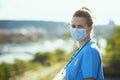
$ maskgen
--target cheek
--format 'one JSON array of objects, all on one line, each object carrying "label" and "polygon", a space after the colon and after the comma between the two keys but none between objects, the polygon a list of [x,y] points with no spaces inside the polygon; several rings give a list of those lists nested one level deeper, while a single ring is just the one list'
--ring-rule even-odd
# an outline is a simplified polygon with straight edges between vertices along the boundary
[{"label": "cheek", "polygon": [[87,29],[87,34],[90,34],[91,32],[91,30],[89,29]]},{"label": "cheek", "polygon": [[87,32],[90,34],[92,32],[93,28],[92,26],[91,26],[87,28]]}]

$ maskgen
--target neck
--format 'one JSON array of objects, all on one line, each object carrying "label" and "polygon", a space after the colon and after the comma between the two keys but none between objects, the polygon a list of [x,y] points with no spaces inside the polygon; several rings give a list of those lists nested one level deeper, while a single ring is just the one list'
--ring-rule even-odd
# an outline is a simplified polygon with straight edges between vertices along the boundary
[{"label": "neck", "polygon": [[79,48],[81,48],[89,39],[90,41],[90,37],[86,37],[84,40],[79,42]]}]

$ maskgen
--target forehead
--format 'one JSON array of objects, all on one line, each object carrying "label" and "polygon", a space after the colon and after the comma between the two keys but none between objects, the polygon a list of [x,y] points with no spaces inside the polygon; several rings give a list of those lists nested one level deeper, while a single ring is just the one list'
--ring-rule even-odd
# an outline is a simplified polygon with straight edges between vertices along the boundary
[{"label": "forehead", "polygon": [[73,17],[72,20],[72,24],[75,25],[88,25],[86,23],[86,19],[83,17]]}]

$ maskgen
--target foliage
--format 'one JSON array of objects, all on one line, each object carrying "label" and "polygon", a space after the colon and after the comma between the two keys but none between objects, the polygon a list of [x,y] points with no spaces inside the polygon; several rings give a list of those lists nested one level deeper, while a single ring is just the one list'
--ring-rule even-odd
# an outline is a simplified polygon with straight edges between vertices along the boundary
[{"label": "foliage", "polygon": [[39,35],[36,35],[32,36],[31,34],[31,36],[17,35],[0,35],[0,44],[5,44],[11,42],[19,43],[23,43],[31,41],[35,42],[33,41],[37,41],[41,39],[42,39],[43,36]]},{"label": "foliage", "polygon": [[0,66],[0,80],[7,80],[11,77],[13,77],[18,74],[20,74],[24,72],[25,72],[25,67],[22,66],[25,66],[23,61],[17,60],[16,60],[14,64],[2,63]]},{"label": "foliage", "polygon": [[[31,65],[32,65],[34,64],[30,62],[26,62],[19,60],[15,60],[15,63],[14,64],[4,63],[0,64],[0,80],[9,80],[10,77],[16,77],[14,76],[19,75],[25,72],[26,71],[31,69]],[[32,68],[34,67],[33,65]]]},{"label": "foliage", "polygon": [[44,65],[50,65],[50,61],[52,58],[52,53],[50,52],[45,52],[43,53],[39,52],[34,55],[34,60],[32,61],[36,61],[39,62]]},{"label": "foliage", "polygon": [[63,38],[66,39],[72,38],[71,37],[71,36],[70,32],[67,32],[63,34]]},{"label": "foliage", "polygon": [[120,55],[120,34],[119,36],[120,32],[120,26],[116,26],[118,27],[115,27],[113,35],[111,37],[108,41],[106,49],[106,55],[104,59],[106,65],[107,63],[109,65],[108,68],[104,68],[107,69],[106,71],[105,69],[105,74],[109,73],[107,74],[119,75],[120,77],[120,57],[119,59]]},{"label": "foliage", "polygon": [[64,50],[60,49],[56,49],[54,53],[50,52],[39,52],[34,55],[34,60],[32,61],[38,62],[43,65],[50,65],[55,62],[64,61],[66,56],[65,52],[66,53]]},{"label": "foliage", "polygon": [[57,57],[57,61],[64,61],[66,58],[65,53],[67,53],[63,50],[61,49],[56,49],[55,54],[56,59]]},{"label": "foliage", "polygon": [[33,70],[37,68],[38,66],[40,69],[40,66],[50,66],[53,64],[51,63],[56,63],[62,61],[64,61],[68,55],[67,56],[65,51],[60,49],[56,49],[56,51],[52,53],[53,52],[39,52],[34,55],[34,59],[26,62],[24,61],[18,60],[16,59],[14,64],[12,64],[4,63],[0,64],[0,80],[9,80],[9,78],[12,78],[12,80],[15,76],[20,75],[29,70]]}]

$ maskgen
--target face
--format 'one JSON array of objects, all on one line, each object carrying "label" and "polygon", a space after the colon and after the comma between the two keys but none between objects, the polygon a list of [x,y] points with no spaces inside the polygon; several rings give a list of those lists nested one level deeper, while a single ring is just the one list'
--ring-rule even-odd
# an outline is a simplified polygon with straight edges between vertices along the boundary
[{"label": "face", "polygon": [[86,29],[88,34],[90,34],[90,32],[92,28],[92,26],[90,27],[88,27],[86,19],[83,17],[73,17],[72,20],[72,28],[77,28],[82,29],[80,28],[85,29]]}]

